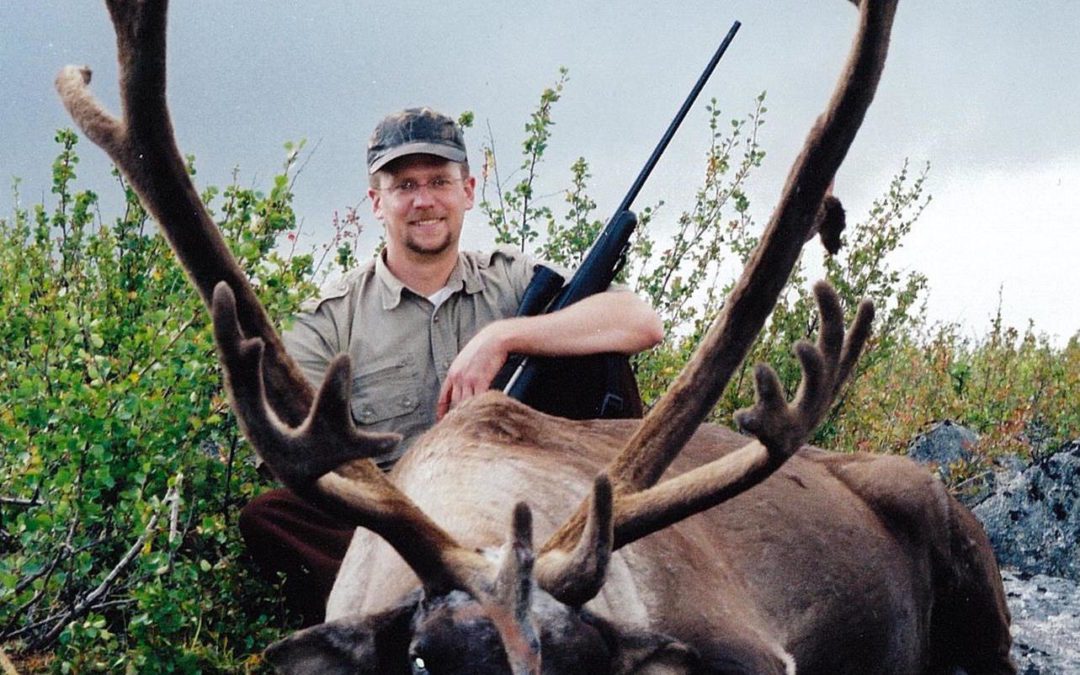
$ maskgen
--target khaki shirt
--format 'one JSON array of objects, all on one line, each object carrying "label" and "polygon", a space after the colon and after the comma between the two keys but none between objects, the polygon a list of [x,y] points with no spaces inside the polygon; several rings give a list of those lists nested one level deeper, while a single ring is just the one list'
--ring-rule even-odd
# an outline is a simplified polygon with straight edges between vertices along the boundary
[{"label": "khaki shirt", "polygon": [[426,298],[411,291],[389,271],[381,255],[332,284],[319,299],[307,302],[291,327],[283,336],[284,344],[308,380],[318,388],[331,359],[340,352],[349,353],[352,365],[352,416],[366,430],[402,433],[404,440],[393,452],[376,459],[384,468],[392,464],[421,433],[435,424],[437,398],[448,369],[462,347],[485,325],[515,314],[538,261],[513,249],[500,248],[488,253],[462,252],[446,286],[453,293],[437,308]]}]

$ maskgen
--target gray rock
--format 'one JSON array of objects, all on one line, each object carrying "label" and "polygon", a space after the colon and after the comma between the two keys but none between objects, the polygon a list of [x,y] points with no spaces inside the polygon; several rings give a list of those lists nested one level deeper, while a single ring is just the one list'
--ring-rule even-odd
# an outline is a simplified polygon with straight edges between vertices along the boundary
[{"label": "gray rock", "polygon": [[973,511],[985,527],[1000,564],[1015,568],[1025,574],[1043,574],[1080,581],[1080,441],[1074,441],[1048,457],[1038,459],[1022,472],[998,487],[993,494],[974,507]]},{"label": "gray rock", "polygon": [[953,494],[964,504],[970,508],[992,494],[995,483],[995,473],[985,467],[973,450],[980,439],[975,432],[950,420],[945,420],[935,424],[927,431],[917,436],[909,443],[907,454],[911,459],[934,468],[937,475],[942,482],[950,484],[952,478],[950,468],[957,465],[964,465],[965,473],[975,472],[961,484],[952,486]]},{"label": "gray rock", "polygon": [[1002,574],[1012,619],[1013,655],[1021,675],[1042,675],[1072,673],[1080,673],[1080,644],[1076,641],[1080,633],[1080,582],[1041,575],[1029,575],[1005,569]]},{"label": "gray rock", "polygon": [[910,443],[907,452],[908,456],[918,462],[926,464],[932,463],[944,468],[953,463],[969,461],[974,457],[973,449],[980,439],[974,431],[945,419],[918,436]]}]

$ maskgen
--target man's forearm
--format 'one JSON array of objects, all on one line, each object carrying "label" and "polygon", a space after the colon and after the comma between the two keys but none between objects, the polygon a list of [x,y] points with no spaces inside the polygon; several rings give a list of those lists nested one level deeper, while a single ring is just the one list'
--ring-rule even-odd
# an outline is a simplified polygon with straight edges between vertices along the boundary
[{"label": "man's forearm", "polygon": [[655,346],[663,337],[662,323],[653,309],[633,293],[616,291],[590,296],[557,312],[530,317],[519,317],[498,322],[488,326],[502,342],[506,352],[540,356],[573,356],[609,352],[633,354]]}]

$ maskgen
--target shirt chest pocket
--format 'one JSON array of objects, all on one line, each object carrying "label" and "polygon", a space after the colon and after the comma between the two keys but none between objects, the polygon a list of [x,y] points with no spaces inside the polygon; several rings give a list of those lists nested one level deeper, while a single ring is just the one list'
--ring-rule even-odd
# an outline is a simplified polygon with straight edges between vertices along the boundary
[{"label": "shirt chest pocket", "polygon": [[[409,355],[401,355],[390,361],[382,360],[366,367],[353,375],[351,401],[351,409],[354,420],[363,425],[373,425],[407,415],[416,411],[420,403],[420,381],[414,358]],[[394,425],[382,425],[388,427]]]}]

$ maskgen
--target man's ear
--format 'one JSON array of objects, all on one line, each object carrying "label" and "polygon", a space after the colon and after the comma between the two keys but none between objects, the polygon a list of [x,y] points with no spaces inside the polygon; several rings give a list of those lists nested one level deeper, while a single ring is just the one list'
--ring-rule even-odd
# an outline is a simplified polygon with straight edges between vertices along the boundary
[{"label": "man's ear", "polygon": [[584,619],[599,631],[608,644],[611,654],[611,672],[616,675],[688,675],[698,672],[701,664],[699,655],[693,647],[664,634],[625,628],[597,616],[591,615]]},{"label": "man's ear", "polygon": [[374,217],[378,220],[383,220],[382,206],[381,201],[381,192],[373,187],[369,187],[367,194],[372,205],[372,212]]},{"label": "man's ear", "polygon": [[409,673],[408,648],[411,637],[411,621],[417,607],[419,594],[409,594],[402,603],[379,614],[351,617],[328,622],[300,631],[271,645],[265,652],[266,660],[280,673],[325,673],[331,675],[401,673]]},{"label": "man's ear", "polygon": [[463,186],[466,193],[467,201],[466,211],[474,207],[476,181],[476,176],[470,175],[464,180]]}]

